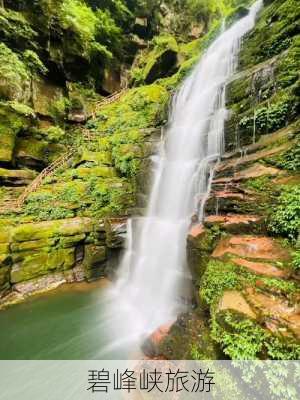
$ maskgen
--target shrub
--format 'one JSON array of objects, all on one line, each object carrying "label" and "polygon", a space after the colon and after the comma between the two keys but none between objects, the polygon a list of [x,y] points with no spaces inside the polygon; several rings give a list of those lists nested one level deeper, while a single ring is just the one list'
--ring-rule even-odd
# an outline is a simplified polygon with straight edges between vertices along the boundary
[{"label": "shrub", "polygon": [[284,188],[282,194],[279,196],[278,203],[270,217],[270,221],[269,226],[272,231],[277,234],[287,237],[292,240],[296,239],[299,233],[300,225],[300,186],[298,185]]}]

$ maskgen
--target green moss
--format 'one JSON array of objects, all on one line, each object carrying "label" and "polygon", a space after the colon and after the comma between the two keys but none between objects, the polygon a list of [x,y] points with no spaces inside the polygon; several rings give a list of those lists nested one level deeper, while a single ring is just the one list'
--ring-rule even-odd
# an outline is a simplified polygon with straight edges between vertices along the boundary
[{"label": "green moss", "polygon": [[[94,52],[98,52],[103,56],[110,58],[111,54],[105,46],[96,41],[97,29],[98,23],[100,24],[99,18],[82,0],[64,0],[61,5],[58,11],[58,15],[60,20],[60,23],[64,29],[74,32],[76,38],[72,45],[76,51],[83,50],[85,54],[85,56],[89,58]],[[103,13],[101,13],[102,23],[103,25]],[[110,18],[107,14],[105,22]],[[112,19],[110,24],[113,24]],[[69,43],[70,47],[71,43]]]},{"label": "green moss", "polygon": [[45,249],[45,248],[37,253],[30,252],[23,257],[21,252],[21,261],[14,265],[11,272],[11,282],[16,283],[25,281],[41,276],[48,274],[53,271],[66,270],[71,269],[75,262],[74,252],[74,248],[62,249]]},{"label": "green moss", "polygon": [[149,52],[142,53],[137,63],[139,65],[132,70],[132,79],[135,84],[151,83],[160,78],[172,75],[175,71],[177,61],[178,45],[175,38],[171,35],[163,34],[163,35],[154,37],[151,43],[152,50]]},{"label": "green moss", "polygon": [[300,140],[298,139],[294,144],[292,148],[282,154],[279,155],[271,158],[266,161],[270,164],[289,171],[300,171]]},{"label": "green moss", "polygon": [[27,96],[25,92],[29,90],[29,81],[30,77],[26,67],[17,54],[10,49],[2,42],[0,45],[0,98],[7,100],[20,100]]},{"label": "green moss", "polygon": [[296,240],[299,232],[300,224],[300,204],[299,200],[300,196],[300,186],[299,185],[295,186],[290,186],[284,187],[282,192],[275,207],[274,206],[272,212],[270,215],[270,222],[269,226],[272,232],[285,236],[292,240]]},{"label": "green moss", "polygon": [[38,35],[36,31],[32,29],[32,28],[26,18],[20,13],[14,11],[7,8],[0,7],[0,29],[1,37],[5,42],[10,44],[14,47],[24,46],[31,46],[36,47],[37,45],[36,40]]},{"label": "green moss", "polygon": [[104,274],[104,263],[106,260],[107,256],[106,252],[106,248],[102,246],[97,246],[93,244],[85,245],[83,265],[85,270],[85,275],[87,279],[93,279],[98,277]]},{"label": "green moss", "polygon": [[254,127],[257,135],[259,135],[273,132],[284,127],[287,123],[292,121],[297,116],[298,99],[289,92],[277,93],[270,102],[265,103],[257,108],[246,113],[239,121],[239,131],[241,135],[253,135]]},{"label": "green moss", "polygon": [[200,282],[200,287],[199,296],[201,301],[205,304],[210,306],[216,302],[222,295],[224,291],[230,289],[234,289],[240,286],[240,282],[237,271],[237,267],[232,264],[228,263],[224,263],[220,261],[215,261],[211,260],[208,264],[205,272]]},{"label": "green moss", "polygon": [[295,282],[280,279],[265,277],[260,277],[260,279],[263,283],[265,287],[272,291],[273,290],[278,291],[282,294],[286,296],[289,296],[299,292],[299,288]]},{"label": "green moss", "polygon": [[279,360],[295,360],[299,358],[300,352],[300,347],[294,340],[283,339],[273,335],[264,329],[255,322],[239,314],[228,311],[223,311],[213,318],[212,323],[212,334],[214,339],[221,345],[223,352],[233,360],[250,360],[264,358]]},{"label": "green moss", "polygon": [[45,75],[48,71],[48,70],[40,59],[36,52],[35,52],[31,50],[26,50],[23,54],[23,58],[24,62],[28,69],[32,73]]},{"label": "green moss", "polygon": [[[9,288],[10,286],[10,267],[1,266],[0,271],[0,291],[3,291]],[[1,259],[1,255],[0,257]]]},{"label": "green moss", "polygon": [[16,107],[16,103],[0,103],[0,161],[7,162],[11,162],[13,158],[13,154],[15,146],[15,142],[17,134],[22,130],[27,128],[30,123],[30,118],[23,113],[25,106],[21,110]]},{"label": "green moss", "polygon": [[299,8],[297,4],[297,0],[274,0],[269,6],[265,8],[255,28],[249,36],[248,34],[247,44],[243,49],[240,56],[242,68],[244,68],[252,66],[272,57],[278,54],[289,47],[293,41],[293,37],[297,34],[297,25],[299,17]]}]

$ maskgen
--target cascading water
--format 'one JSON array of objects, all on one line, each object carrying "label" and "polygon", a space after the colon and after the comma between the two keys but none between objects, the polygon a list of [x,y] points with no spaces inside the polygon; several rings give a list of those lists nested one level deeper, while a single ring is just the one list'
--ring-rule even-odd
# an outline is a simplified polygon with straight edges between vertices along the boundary
[{"label": "cascading water", "polygon": [[248,15],[238,21],[219,36],[209,48],[191,74],[185,81],[173,100],[166,132],[165,141],[162,145],[155,170],[153,184],[147,216],[131,221],[129,226],[133,233],[122,263],[118,280],[113,290],[114,294],[111,312],[114,316],[112,323],[117,341],[111,346],[136,340],[151,332],[161,325],[174,320],[183,307],[183,303],[180,297],[187,271],[186,264],[186,239],[192,215],[196,213],[200,221],[203,217],[204,204],[209,192],[214,168],[223,151],[224,141],[224,125],[227,114],[225,107],[225,92],[226,84],[235,71],[241,40],[245,34],[254,27],[256,15],[262,5],[262,0],[259,0],[252,6]]}]

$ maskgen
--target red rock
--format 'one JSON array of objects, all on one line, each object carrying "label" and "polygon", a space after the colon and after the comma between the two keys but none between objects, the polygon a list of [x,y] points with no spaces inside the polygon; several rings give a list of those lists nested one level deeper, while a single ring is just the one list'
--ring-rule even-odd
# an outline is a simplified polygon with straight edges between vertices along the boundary
[{"label": "red rock", "polygon": [[280,246],[276,241],[268,237],[252,236],[247,235],[243,236],[236,235],[229,238],[226,238],[220,241],[213,253],[213,257],[221,257],[227,254],[231,254],[236,255],[242,258],[248,258],[274,260],[281,261],[290,259],[290,255],[288,251]]},{"label": "red rock", "polygon": [[157,330],[152,333],[150,337],[150,341],[156,346],[157,346],[166,338],[169,333],[171,328],[174,323],[173,321],[172,323],[168,323],[159,327]]},{"label": "red rock", "polygon": [[258,274],[264,275],[272,277],[276,277],[283,278],[288,276],[288,275],[287,271],[281,270],[271,264],[268,263],[256,262],[249,261],[241,258],[235,258],[237,259],[233,259],[233,262],[238,265],[246,268]]},{"label": "red rock", "polygon": [[218,311],[227,310],[234,310],[238,312],[246,315],[251,318],[256,318],[255,314],[247,302],[244,297],[239,291],[235,290],[229,290],[224,292],[222,297],[218,305]]},{"label": "red rock", "polygon": [[267,317],[269,322],[271,316],[272,322],[266,325],[273,331],[277,329],[279,331],[285,327],[286,327],[291,331],[298,337],[300,337],[300,312],[299,305],[295,304],[291,306],[288,300],[284,298],[279,296],[269,295],[264,293],[258,292],[253,288],[248,288],[246,291],[246,296],[249,303],[262,315]]},{"label": "red rock", "polygon": [[212,195],[217,198],[229,198],[244,199],[244,195],[242,193],[238,193],[223,191],[218,191],[220,192],[216,192]]},{"label": "red rock", "polygon": [[210,224],[219,224],[225,227],[231,225],[248,225],[252,223],[257,223],[261,222],[262,218],[262,217],[258,216],[250,215],[226,214],[228,215],[215,215],[209,216],[205,219],[205,223]]},{"label": "red rock", "polygon": [[205,230],[204,229],[203,225],[201,224],[197,224],[199,225],[192,226],[189,232],[189,236],[194,237],[192,238],[196,238],[200,235],[203,234]]}]

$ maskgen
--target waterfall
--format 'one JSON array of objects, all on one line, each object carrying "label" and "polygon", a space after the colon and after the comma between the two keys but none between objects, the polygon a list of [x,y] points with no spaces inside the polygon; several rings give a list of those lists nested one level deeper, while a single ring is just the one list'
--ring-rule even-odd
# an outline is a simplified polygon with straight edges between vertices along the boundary
[{"label": "waterfall", "polygon": [[130,232],[129,245],[120,268],[118,281],[113,290],[114,297],[111,312],[115,314],[112,340],[118,338],[120,342],[126,343],[150,333],[161,325],[175,320],[178,314],[183,308],[181,295],[188,272],[186,266],[186,240],[192,216],[197,214],[200,221],[203,217],[204,203],[209,193],[214,168],[224,149],[224,125],[227,115],[225,106],[226,84],[236,69],[241,40],[245,34],[254,27],[256,15],[262,5],[262,0],[258,0],[251,8],[249,14],[235,23],[213,42],[175,96],[172,103],[164,141],[161,146],[159,157],[154,172],[152,188],[147,214],[142,218],[137,218],[130,222]]}]

